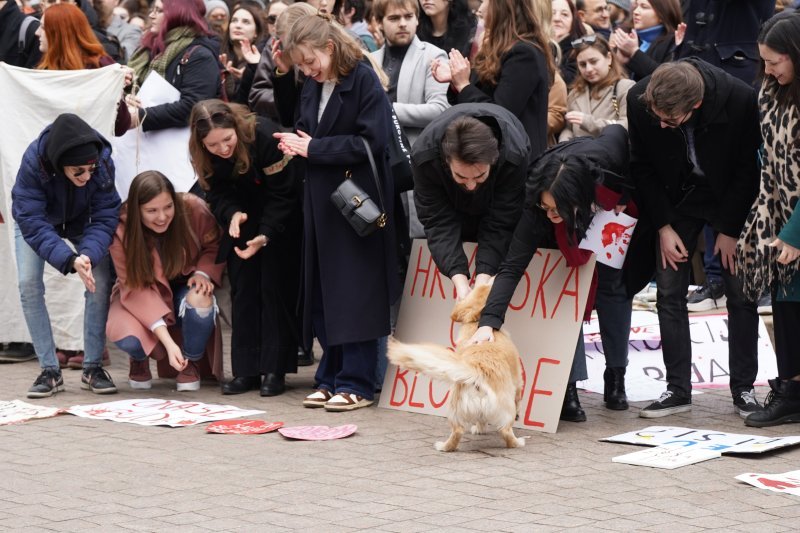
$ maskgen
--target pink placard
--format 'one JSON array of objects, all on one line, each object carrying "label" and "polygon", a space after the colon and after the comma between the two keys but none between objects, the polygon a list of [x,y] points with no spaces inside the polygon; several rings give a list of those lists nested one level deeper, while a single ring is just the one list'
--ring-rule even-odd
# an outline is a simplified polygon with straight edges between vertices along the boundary
[{"label": "pink placard", "polygon": [[299,426],[282,428],[278,429],[279,433],[287,438],[299,440],[312,440],[316,441],[323,440],[332,440],[347,437],[355,433],[357,429],[357,425],[352,424],[333,427],[323,426]]},{"label": "pink placard", "polygon": [[206,427],[207,433],[226,434],[262,434],[274,431],[282,427],[284,422],[267,422],[262,420],[248,419],[239,419],[237,420],[226,420],[213,423]]}]

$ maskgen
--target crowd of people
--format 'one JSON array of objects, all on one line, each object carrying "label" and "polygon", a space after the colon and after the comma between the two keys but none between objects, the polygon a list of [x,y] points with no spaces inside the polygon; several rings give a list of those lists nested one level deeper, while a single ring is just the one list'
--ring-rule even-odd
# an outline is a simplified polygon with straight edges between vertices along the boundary
[{"label": "crowd of people", "polygon": [[[585,312],[597,311],[606,362],[604,400],[607,409],[628,410],[625,382],[633,294],[655,279],[667,390],[638,414],[649,419],[691,410],[690,306],[728,304],[730,388],[735,411],[754,427],[800,421],[800,361],[791,348],[793,327],[800,326],[800,222],[793,217],[800,176],[800,15],[791,1],[617,0],[71,0],[0,0],[0,61],[26,69],[75,70],[125,64],[125,91],[119,95],[114,133],[189,128],[188,154],[198,180],[191,192],[177,192],[170,177],[154,170],[136,175],[122,203],[116,189],[110,142],[80,117],[67,113],[56,116],[24,153],[11,197],[21,306],[42,370],[27,395],[39,399],[64,389],[61,369],[70,361],[56,347],[44,298],[43,269],[46,261],[66,276],[76,272],[86,288],[82,387],[102,395],[118,390],[102,363],[107,339],[129,356],[129,387],[149,390],[153,358],[161,377],[174,377],[178,391],[198,390],[204,376],[222,377],[220,310],[215,296],[224,283],[230,283],[232,380],[222,384],[222,394],[280,395],[286,388],[286,377],[307,360],[314,337],[323,349],[312,390],[303,406],[345,412],[371,405],[382,384],[387,338],[393,330],[412,238],[425,237],[436,265],[462,299],[479,284],[493,284],[477,333],[468,342],[492,342],[522,273],[539,247],[559,248],[569,266],[584,265],[593,255],[578,246],[598,211],[625,212],[639,220],[622,270],[597,263]],[[756,400],[758,301],[771,297],[779,373],[763,406]],[[576,383],[587,378],[583,336],[579,334],[560,419],[585,422]],[[152,72],[161,76],[180,93],[175,102],[145,107],[136,92]],[[703,237],[705,284],[690,294],[691,257]],[[479,244],[473,272],[461,246],[467,241]],[[345,186],[358,191],[341,206],[330,201]]]}]

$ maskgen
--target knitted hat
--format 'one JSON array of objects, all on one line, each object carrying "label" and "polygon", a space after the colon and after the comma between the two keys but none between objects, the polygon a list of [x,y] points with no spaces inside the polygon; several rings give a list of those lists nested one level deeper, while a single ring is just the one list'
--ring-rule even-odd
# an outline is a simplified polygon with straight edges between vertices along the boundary
[{"label": "knitted hat", "polygon": [[230,11],[229,7],[225,1],[221,0],[205,0],[206,14],[210,13],[215,9],[219,8],[225,11],[225,12],[230,17]]},{"label": "knitted hat", "polygon": [[630,13],[631,11],[631,4],[630,0],[607,0],[607,3],[615,5],[627,12]]},{"label": "knitted hat", "polygon": [[67,149],[61,155],[58,162],[60,167],[69,166],[77,166],[90,165],[96,163],[99,156],[97,142],[87,142],[89,143],[80,144]]}]

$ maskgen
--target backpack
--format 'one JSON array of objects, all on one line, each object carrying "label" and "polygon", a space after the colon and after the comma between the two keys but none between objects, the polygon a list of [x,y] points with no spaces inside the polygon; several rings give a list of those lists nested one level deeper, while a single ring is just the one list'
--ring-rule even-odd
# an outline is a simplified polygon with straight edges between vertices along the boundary
[{"label": "backpack", "polygon": [[33,23],[38,21],[35,17],[28,15],[23,20],[20,26],[18,37],[18,45],[19,55],[23,57],[26,43],[26,35],[29,27]]}]

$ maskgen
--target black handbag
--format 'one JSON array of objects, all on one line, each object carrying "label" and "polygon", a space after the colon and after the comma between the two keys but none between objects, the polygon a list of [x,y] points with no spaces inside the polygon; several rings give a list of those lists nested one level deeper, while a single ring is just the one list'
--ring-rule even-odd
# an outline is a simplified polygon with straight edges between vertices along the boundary
[{"label": "black handbag", "polygon": [[364,237],[385,226],[388,218],[385,213],[382,188],[378,178],[378,173],[370,146],[364,138],[359,136],[365,147],[378,193],[379,205],[374,202],[370,197],[352,178],[351,170],[347,170],[345,174],[346,178],[331,195],[331,201],[353,228],[359,236]]}]

